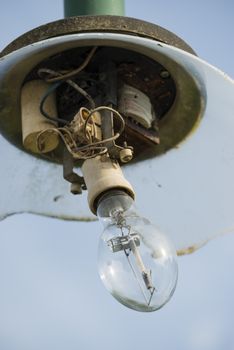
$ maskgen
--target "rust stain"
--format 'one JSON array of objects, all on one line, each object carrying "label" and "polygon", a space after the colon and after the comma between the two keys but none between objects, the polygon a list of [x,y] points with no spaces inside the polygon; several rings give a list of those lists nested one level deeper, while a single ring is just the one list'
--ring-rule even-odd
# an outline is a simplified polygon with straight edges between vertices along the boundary
[{"label": "rust stain", "polygon": [[204,241],[197,244],[192,245],[188,247],[187,247],[177,250],[177,256],[181,256],[194,253],[196,251],[201,248],[205,245],[210,241],[219,237],[232,233],[234,233],[234,227],[231,227],[221,232],[217,232],[217,233],[213,235],[209,238]]},{"label": "rust stain", "polygon": [[25,210],[27,211],[23,211],[8,213],[1,215],[0,216],[0,221],[2,221],[10,217],[10,216],[22,214],[32,214],[34,215],[47,217],[49,218],[62,220],[67,221],[89,222],[94,222],[98,220],[96,217],[88,216],[78,217],[80,216],[61,215],[58,214],[58,215],[50,213],[42,213],[30,211]]},{"label": "rust stain", "polygon": [[196,244],[183,249],[177,250],[177,256],[181,256],[194,253],[195,251],[199,249],[206,244],[209,240],[206,241],[206,242],[196,245]]}]

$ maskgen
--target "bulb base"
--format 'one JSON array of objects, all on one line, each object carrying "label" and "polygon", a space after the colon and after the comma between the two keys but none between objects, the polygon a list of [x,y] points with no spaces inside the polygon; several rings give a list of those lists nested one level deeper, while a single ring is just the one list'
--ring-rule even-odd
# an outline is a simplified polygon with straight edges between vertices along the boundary
[{"label": "bulb base", "polygon": [[103,156],[97,156],[97,157],[85,160],[82,167],[82,171],[84,178],[88,191],[88,201],[90,209],[96,216],[97,212],[97,208],[98,202],[101,196],[105,193],[111,190],[120,190],[126,193],[133,199],[135,198],[135,194],[133,189],[130,183],[125,179],[121,169],[117,161],[111,160],[107,154]]}]

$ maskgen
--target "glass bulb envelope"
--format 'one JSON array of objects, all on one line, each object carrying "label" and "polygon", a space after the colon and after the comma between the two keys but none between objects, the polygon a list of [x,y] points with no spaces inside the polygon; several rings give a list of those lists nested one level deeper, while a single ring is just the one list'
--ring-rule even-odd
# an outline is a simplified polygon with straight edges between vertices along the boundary
[{"label": "glass bulb envelope", "polygon": [[104,229],[99,243],[98,256],[98,266],[100,278],[107,289],[116,299],[124,305],[134,310],[148,312],[158,310],[169,301],[173,294],[176,287],[178,272],[175,249],[165,235],[152,225],[148,219],[142,217],[135,210],[132,199],[124,193],[120,194],[118,192],[104,195],[104,199],[101,199],[98,205],[98,214],[99,220],[103,223]]},{"label": "glass bulb envelope", "polygon": [[[234,231],[234,184],[233,180],[234,176],[234,82],[222,72],[196,57],[179,49],[148,39],[121,34],[107,33],[84,33],[52,38],[18,50],[1,59],[0,64],[0,73],[3,78],[0,88],[0,97],[5,97],[4,89],[13,66],[18,64],[30,53],[42,57],[44,50],[49,49],[55,53],[61,44],[65,48],[74,47],[78,41],[93,42],[97,44],[101,41],[116,46],[120,45],[141,47],[147,51],[151,57],[159,55],[165,58],[164,66],[167,66],[168,59],[183,67],[199,85],[203,107],[199,121],[188,136],[175,147],[160,155],[126,166],[124,170],[126,177],[131,183],[135,190],[137,197],[137,205],[141,213],[168,235],[175,245],[178,254],[184,254],[194,251],[210,239],[222,234]],[[93,220],[96,218],[90,214],[85,196],[72,196],[69,192],[69,187],[62,177],[62,167],[33,157],[20,151],[10,144],[1,135],[0,142],[1,155],[0,210],[0,217],[4,218],[13,214],[26,212],[73,220]],[[5,105],[1,106],[0,118],[6,118]],[[15,86],[20,83],[17,76]]]}]

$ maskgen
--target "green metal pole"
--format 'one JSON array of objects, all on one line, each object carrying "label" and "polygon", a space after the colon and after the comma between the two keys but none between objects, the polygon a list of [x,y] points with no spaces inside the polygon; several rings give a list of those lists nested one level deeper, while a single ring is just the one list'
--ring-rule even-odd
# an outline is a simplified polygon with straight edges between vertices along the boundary
[{"label": "green metal pole", "polygon": [[115,15],[124,16],[124,0],[64,0],[64,17],[78,16],[87,15]]}]

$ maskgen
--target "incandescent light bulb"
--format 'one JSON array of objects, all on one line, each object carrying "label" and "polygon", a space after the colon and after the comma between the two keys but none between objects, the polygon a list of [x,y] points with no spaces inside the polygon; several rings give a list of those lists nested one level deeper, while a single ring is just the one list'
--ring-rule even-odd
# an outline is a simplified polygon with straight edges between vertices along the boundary
[{"label": "incandescent light bulb", "polygon": [[175,250],[169,240],[146,219],[138,215],[134,207],[132,198],[122,191],[108,191],[99,200],[97,210],[98,217],[105,227],[99,243],[98,260],[98,268],[101,279],[107,289],[119,302],[132,309],[139,311],[154,311],[162,307],[172,296],[176,286],[178,273]]}]

